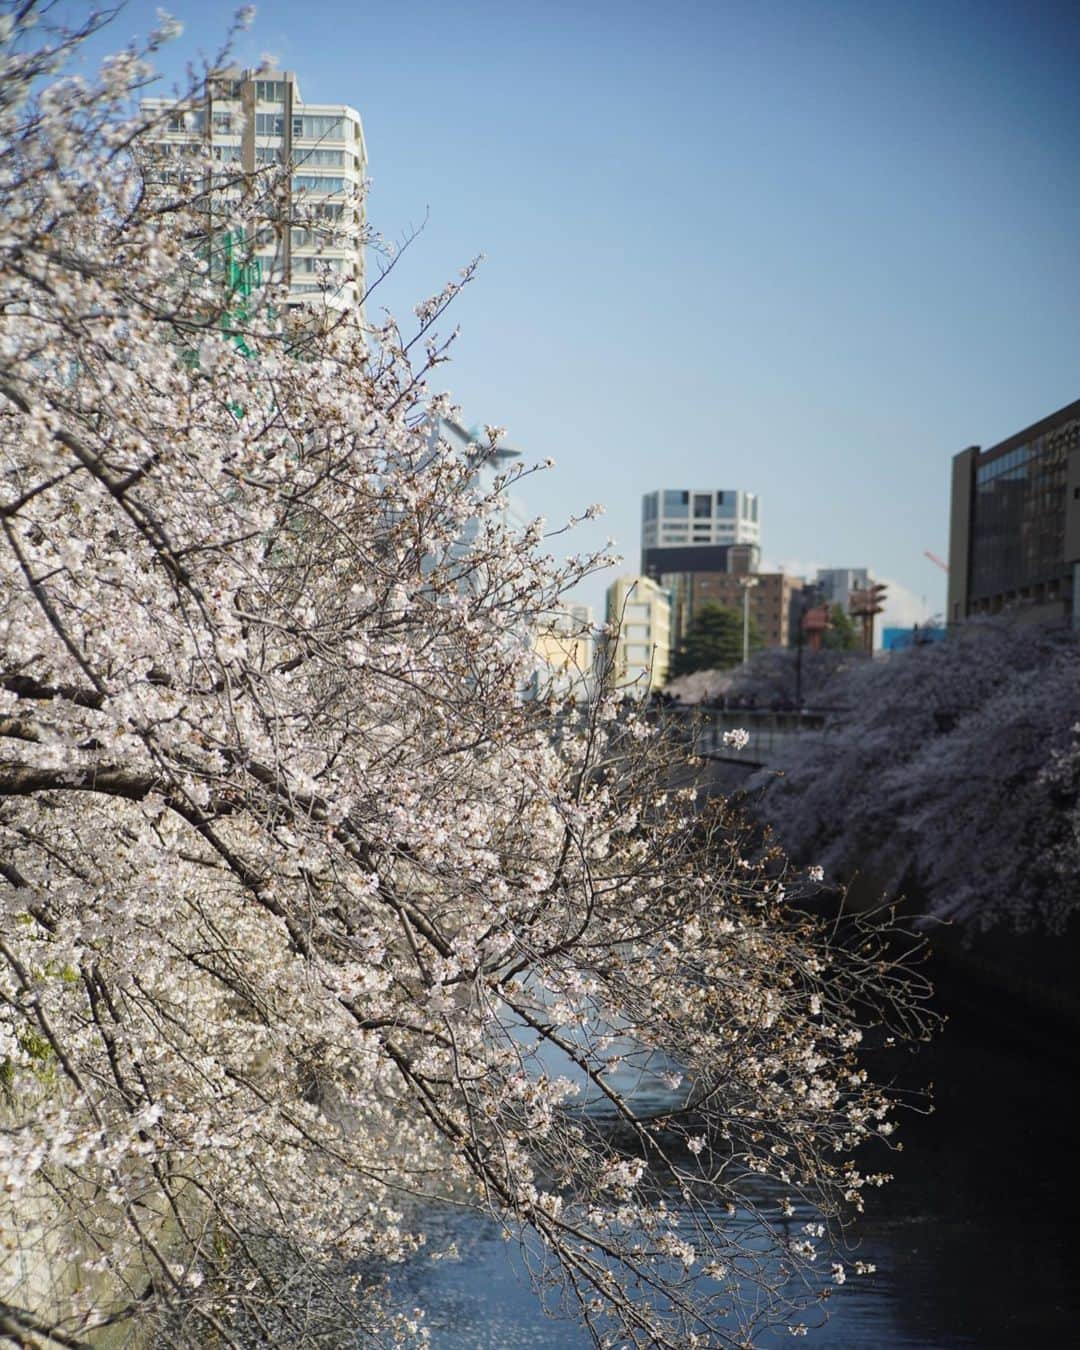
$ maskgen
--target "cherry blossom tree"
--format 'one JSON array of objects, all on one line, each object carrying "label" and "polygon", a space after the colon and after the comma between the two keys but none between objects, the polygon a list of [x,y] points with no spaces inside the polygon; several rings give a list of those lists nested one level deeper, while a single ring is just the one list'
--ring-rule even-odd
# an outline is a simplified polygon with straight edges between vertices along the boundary
[{"label": "cherry blossom tree", "polygon": [[[748,1343],[765,1326],[806,1327],[799,1313],[845,1274],[825,1258],[831,1235],[881,1175],[852,1157],[861,1144],[892,1131],[891,1104],[855,1060],[864,1027],[880,1038],[924,1030],[919,978],[894,962],[887,934],[867,932],[846,956],[793,903],[809,884],[777,860],[747,864],[735,821],[674,781],[663,738],[612,699],[579,710],[520,695],[532,672],[532,633],[600,557],[554,563],[536,525],[511,529],[501,505],[519,470],[480,490],[475,467],[433,432],[450,405],[429,384],[445,352],[434,331],[457,283],[420,308],[415,336],[318,305],[295,317],[272,285],[237,304],[214,261],[219,238],[251,238],[274,204],[274,175],[223,183],[197,158],[182,183],[155,183],[148,121],[135,110],[151,53],[174,26],[104,63],[96,79],[63,76],[64,61],[99,21],[63,32],[31,1],[5,11],[0,97],[0,927],[0,1335],[22,1346],[110,1343],[322,1345],[421,1338],[413,1311],[397,1308],[385,1273],[423,1245],[423,1207],[437,1202],[485,1209],[529,1245],[544,1294],[603,1343],[678,1347]],[[797,1205],[813,1207],[811,1231],[790,1228]]]},{"label": "cherry blossom tree", "polygon": [[892,898],[911,890],[931,916],[958,922],[970,935],[997,925],[1060,932],[1080,900],[1080,682],[1077,678],[1080,643],[1074,633],[994,622],[973,623],[947,641],[896,653],[885,663],[856,663],[829,683],[828,701],[839,706],[824,735],[797,742],[774,769],[750,784],[748,796],[793,855],[822,865],[833,880],[864,870]]}]

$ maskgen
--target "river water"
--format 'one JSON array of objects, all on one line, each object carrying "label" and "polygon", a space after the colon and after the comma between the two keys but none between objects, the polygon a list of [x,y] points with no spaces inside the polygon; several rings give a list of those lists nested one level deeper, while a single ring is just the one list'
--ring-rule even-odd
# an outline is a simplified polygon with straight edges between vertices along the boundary
[{"label": "river water", "polygon": [[[935,1113],[927,1118],[901,1113],[902,1154],[865,1153],[866,1169],[888,1168],[896,1180],[867,1196],[867,1212],[852,1234],[859,1244],[852,1256],[877,1265],[877,1274],[850,1280],[830,1298],[828,1322],[797,1342],[786,1335],[758,1342],[763,1346],[802,1345],[831,1350],[951,1350],[955,1348],[1047,1350],[1080,1345],[1080,1155],[1076,1143],[1080,1114],[1073,1102],[1080,1060],[1067,1035],[1020,1021],[1017,1012],[1000,1001],[953,991],[940,1001],[950,1020],[934,1044],[909,1056],[902,1070],[906,1086],[934,1085]],[[461,1255],[457,1261],[417,1262],[397,1274],[397,1294],[426,1310],[433,1350],[577,1350],[592,1343],[574,1324],[546,1318],[529,1286],[521,1253],[489,1221],[460,1211],[440,1210],[429,1218],[432,1244],[453,1238]]]}]

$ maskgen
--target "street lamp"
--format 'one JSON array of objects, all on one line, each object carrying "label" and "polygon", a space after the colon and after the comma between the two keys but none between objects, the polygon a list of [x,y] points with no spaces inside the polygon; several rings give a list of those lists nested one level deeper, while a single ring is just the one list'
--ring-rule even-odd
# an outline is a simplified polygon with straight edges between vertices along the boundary
[{"label": "street lamp", "polygon": [[742,660],[744,665],[748,663],[749,655],[749,600],[750,590],[758,584],[758,577],[750,575],[746,575],[738,578],[739,585],[743,588],[743,631]]}]

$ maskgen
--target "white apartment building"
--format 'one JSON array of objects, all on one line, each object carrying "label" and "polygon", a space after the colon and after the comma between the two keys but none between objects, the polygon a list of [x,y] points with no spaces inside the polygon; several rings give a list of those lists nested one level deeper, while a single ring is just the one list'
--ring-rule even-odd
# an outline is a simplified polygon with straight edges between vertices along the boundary
[{"label": "white apartment building", "polygon": [[668,592],[650,578],[642,576],[619,577],[606,591],[606,617],[608,624],[619,624],[618,636],[614,640],[614,652],[609,652],[610,670],[605,679],[607,686],[616,692],[642,698],[665,683],[670,660],[672,633],[672,609]]},{"label": "white apartment building", "polygon": [[739,490],[689,489],[663,489],[646,493],[642,499],[642,549],[735,544],[760,545],[759,499],[757,495]]},{"label": "white apartment building", "polygon": [[345,104],[304,104],[294,72],[218,71],[207,84],[205,98],[187,106],[162,97],[142,100],[143,112],[161,115],[160,130],[152,145],[161,162],[155,167],[158,182],[179,181],[193,149],[208,149],[214,163],[214,180],[225,191],[242,175],[255,175],[259,170],[278,165],[289,168],[286,190],[264,226],[258,227],[253,244],[265,279],[287,282],[290,307],[323,295],[336,309],[358,306],[364,293],[364,207],[362,189],[368,164],[360,113]]}]

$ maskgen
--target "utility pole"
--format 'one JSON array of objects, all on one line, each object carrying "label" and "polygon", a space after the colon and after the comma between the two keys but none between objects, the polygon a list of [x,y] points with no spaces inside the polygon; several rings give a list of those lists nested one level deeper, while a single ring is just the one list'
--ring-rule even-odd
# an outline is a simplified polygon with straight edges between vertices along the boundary
[{"label": "utility pole", "polygon": [[739,578],[739,584],[743,589],[743,628],[742,661],[744,665],[748,663],[749,655],[749,596],[751,588],[758,585],[758,578],[751,575],[746,575]]}]

